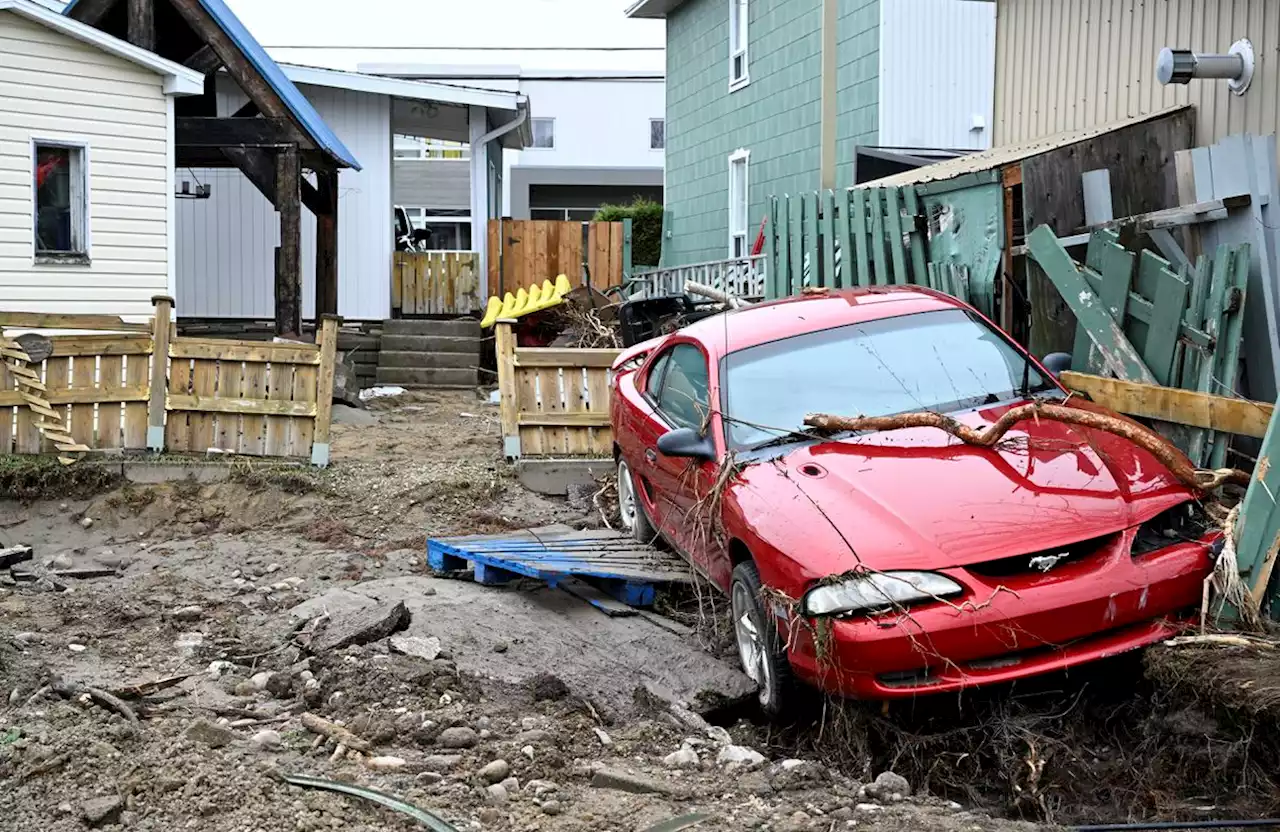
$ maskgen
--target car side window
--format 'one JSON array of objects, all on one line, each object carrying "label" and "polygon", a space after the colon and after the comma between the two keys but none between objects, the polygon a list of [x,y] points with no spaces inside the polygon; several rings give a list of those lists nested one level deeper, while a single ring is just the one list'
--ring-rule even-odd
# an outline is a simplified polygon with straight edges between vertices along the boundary
[{"label": "car side window", "polygon": [[703,430],[709,409],[708,402],[709,376],[706,362],[700,350],[693,345],[681,344],[672,349],[661,388],[657,395],[658,409],[676,426]]},{"label": "car side window", "polygon": [[649,369],[645,385],[645,394],[655,406],[657,405],[665,372],[670,361],[671,352],[667,351],[657,357]]}]

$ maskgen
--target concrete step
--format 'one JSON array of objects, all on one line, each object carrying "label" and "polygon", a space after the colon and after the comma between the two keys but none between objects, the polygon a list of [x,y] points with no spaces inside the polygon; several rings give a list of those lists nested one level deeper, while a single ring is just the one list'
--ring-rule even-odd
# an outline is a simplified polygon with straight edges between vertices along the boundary
[{"label": "concrete step", "polygon": [[396,351],[383,350],[379,355],[379,368],[473,368],[479,364],[479,354],[467,353]]},{"label": "concrete step", "polygon": [[451,320],[438,320],[396,319],[384,321],[383,328],[384,336],[391,335],[443,336],[448,337],[480,337],[481,333],[478,320],[471,318],[462,318]]},{"label": "concrete step", "polygon": [[472,369],[446,368],[423,369],[419,368],[397,368],[379,367],[376,378],[379,385],[395,385],[407,387],[478,387],[478,372]]},{"label": "concrete step", "polygon": [[385,351],[397,351],[446,353],[464,353],[475,356],[479,354],[481,341],[478,337],[466,337],[427,335],[385,335],[382,340],[381,349]]}]

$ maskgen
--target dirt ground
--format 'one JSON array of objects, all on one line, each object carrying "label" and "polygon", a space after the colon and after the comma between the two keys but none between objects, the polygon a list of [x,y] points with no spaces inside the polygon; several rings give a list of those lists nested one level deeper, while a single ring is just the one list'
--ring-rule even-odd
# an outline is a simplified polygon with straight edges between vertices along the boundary
[{"label": "dirt ground", "polygon": [[[418,822],[361,798],[290,785],[282,778],[298,774],[368,786],[441,816],[459,829],[640,830],[690,814],[704,815],[697,830],[1030,830],[1038,823],[1256,815],[1278,806],[1271,713],[1227,714],[1202,691],[1177,684],[1187,671],[1167,661],[1150,675],[1136,662],[1030,688],[890,708],[830,704],[786,727],[766,723],[742,699],[748,688],[710,626],[683,635],[645,619],[612,619],[570,596],[531,582],[494,588],[427,573],[425,538],[561,523],[598,525],[595,508],[525,492],[501,461],[496,410],[468,392],[437,392],[373,402],[369,411],[342,414],[334,429],[333,466],[324,472],[239,465],[227,483],[115,487],[0,502],[0,546],[33,545],[33,582],[0,581],[0,736],[0,828],[49,832],[101,828],[243,832],[416,829]],[[345,753],[304,725],[304,714],[346,727]],[[58,577],[49,571],[90,568],[104,574],[84,579]]]}]

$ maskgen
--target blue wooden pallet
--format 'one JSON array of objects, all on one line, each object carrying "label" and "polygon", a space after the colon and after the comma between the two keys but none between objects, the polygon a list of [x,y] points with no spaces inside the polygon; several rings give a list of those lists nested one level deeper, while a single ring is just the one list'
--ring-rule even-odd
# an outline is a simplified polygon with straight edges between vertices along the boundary
[{"label": "blue wooden pallet", "polygon": [[678,556],[637,542],[630,537],[614,531],[578,531],[562,524],[496,535],[477,535],[427,540],[427,559],[429,567],[438,572],[458,571],[471,567],[476,583],[498,586],[518,577],[534,578],[555,587],[571,578],[588,579],[622,602],[632,606],[650,606],[654,601],[656,584],[691,581],[691,573],[687,563]]}]

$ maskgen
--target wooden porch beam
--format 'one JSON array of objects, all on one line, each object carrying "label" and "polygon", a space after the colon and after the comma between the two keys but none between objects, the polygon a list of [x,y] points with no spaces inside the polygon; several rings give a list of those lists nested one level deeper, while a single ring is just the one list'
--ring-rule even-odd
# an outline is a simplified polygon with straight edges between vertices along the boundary
[{"label": "wooden porch beam", "polygon": [[150,51],[154,51],[155,45],[154,0],[127,0],[127,39],[131,44]]},{"label": "wooden porch beam", "polygon": [[[315,288],[317,325],[321,316],[326,314],[337,315],[338,308],[338,173],[334,171],[317,171],[317,197],[323,212],[316,212],[316,245]],[[304,178],[302,182],[305,188],[310,187]]]},{"label": "wooden porch beam", "polygon": [[70,16],[74,19],[95,27],[105,16],[114,4],[115,0],[80,0],[73,9]]},{"label": "wooden porch beam", "polygon": [[222,62],[212,47],[205,45],[183,61],[183,65],[207,75],[212,73],[222,66]]},{"label": "wooden porch beam", "polygon": [[279,235],[280,243],[276,263],[275,286],[275,335],[297,337],[301,331],[302,287],[301,282],[301,168],[298,148],[290,147],[277,150],[275,161],[275,204],[279,217]]},{"label": "wooden porch beam", "polygon": [[176,142],[179,146],[192,147],[227,147],[231,146],[250,147],[272,147],[295,143],[301,139],[300,132],[290,120],[281,118],[245,118],[177,117],[176,122]]}]

